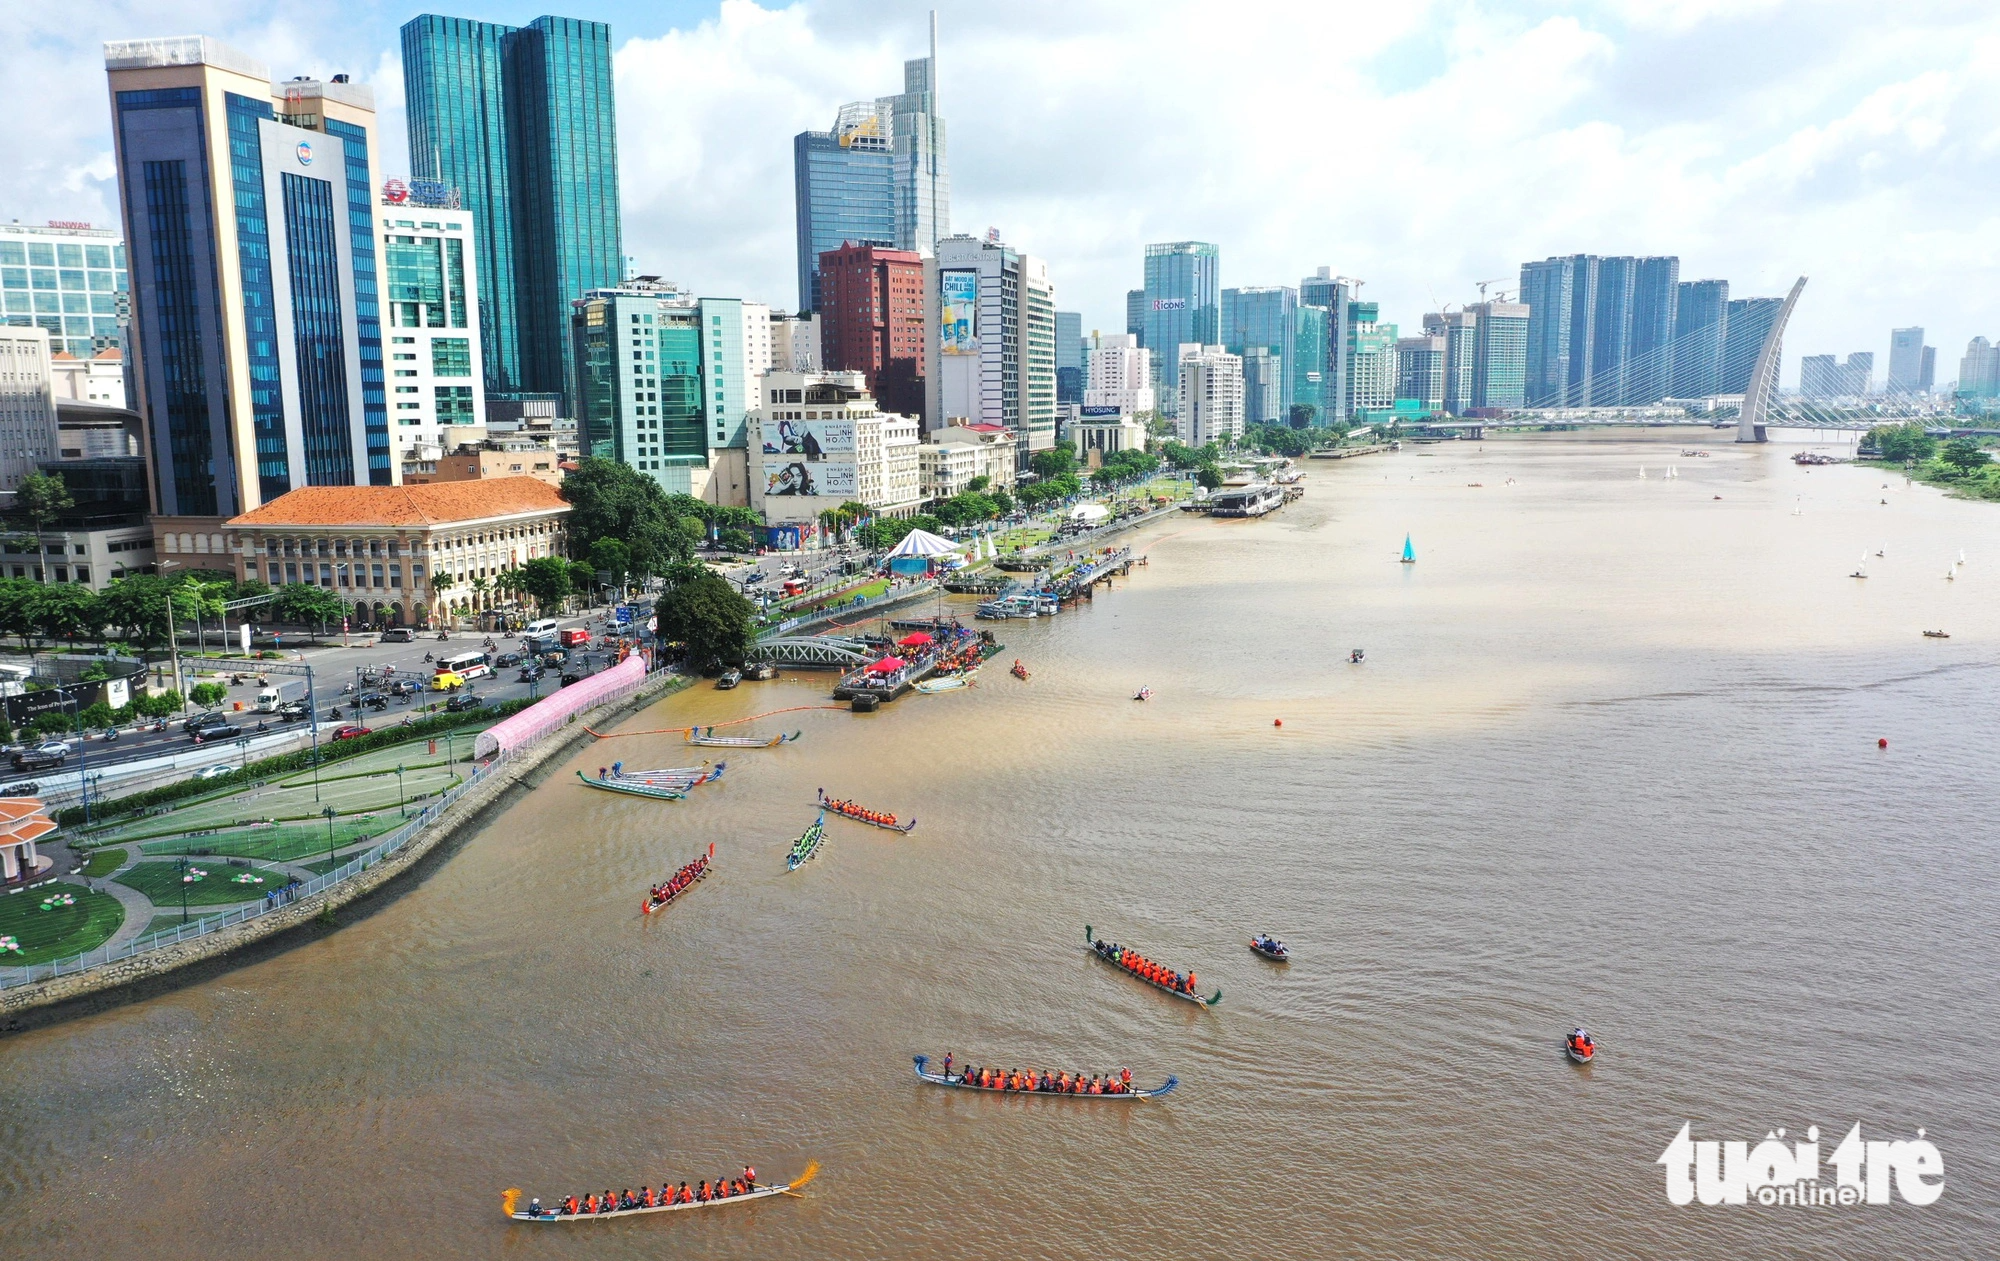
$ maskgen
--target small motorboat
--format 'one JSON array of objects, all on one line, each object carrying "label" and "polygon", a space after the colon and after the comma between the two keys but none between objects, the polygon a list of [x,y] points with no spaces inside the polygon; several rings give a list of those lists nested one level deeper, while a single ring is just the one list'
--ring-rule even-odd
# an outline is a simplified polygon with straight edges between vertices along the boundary
[{"label": "small motorboat", "polygon": [[1365,651],[1360,648],[1351,649],[1348,659],[1349,663],[1358,664],[1363,662],[1365,658]]},{"label": "small motorboat", "polygon": [[1938,639],[1946,639],[1950,638],[1949,633],[1941,629],[1935,630],[1925,630],[1921,633],[1924,637]]},{"label": "small motorboat", "polygon": [[1289,950],[1283,943],[1268,933],[1260,933],[1251,938],[1249,944],[1253,951],[1271,960],[1282,962],[1289,962]]},{"label": "small motorboat", "polygon": [[1029,679],[1029,672],[1018,658],[1013,664],[1009,672],[1018,679],[1025,681]]},{"label": "small motorboat", "polygon": [[1579,1027],[1564,1039],[1564,1049],[1569,1058],[1579,1064],[1587,1064],[1593,1062],[1596,1048],[1594,1037],[1583,1028]]},{"label": "small motorboat", "polygon": [[742,673],[734,668],[725,671],[716,679],[715,687],[719,690],[728,690],[737,687],[742,681]]},{"label": "small motorboat", "polygon": [[1152,694],[1152,689],[1148,686],[1143,686],[1133,696],[1134,701],[1145,701],[1149,699]]}]

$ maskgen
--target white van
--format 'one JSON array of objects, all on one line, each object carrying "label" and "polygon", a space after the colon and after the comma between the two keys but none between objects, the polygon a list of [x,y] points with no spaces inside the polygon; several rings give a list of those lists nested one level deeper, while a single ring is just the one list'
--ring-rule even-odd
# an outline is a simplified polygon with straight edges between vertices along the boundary
[{"label": "white van", "polygon": [[559,620],[554,618],[544,618],[529,623],[525,629],[524,636],[533,637],[555,634],[559,627]]}]

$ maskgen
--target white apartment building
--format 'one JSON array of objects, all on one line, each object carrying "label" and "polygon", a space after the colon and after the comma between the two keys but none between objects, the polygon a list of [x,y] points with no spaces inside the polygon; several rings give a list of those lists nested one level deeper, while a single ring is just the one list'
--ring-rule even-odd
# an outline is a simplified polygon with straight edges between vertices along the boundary
[{"label": "white apartment building", "polygon": [[12,495],[24,477],[37,471],[38,463],[59,457],[59,433],[51,360],[50,333],[46,328],[0,325],[0,494]]},{"label": "white apartment building", "polygon": [[772,311],[769,315],[770,330],[769,371],[796,373],[815,373],[821,370],[820,318],[815,314],[800,316]]},{"label": "white apartment building", "polygon": [[[1086,409],[1115,408],[1114,414],[1127,416],[1155,410],[1156,403],[1152,380],[1151,351],[1138,345],[1137,334],[1099,334],[1097,346],[1089,351],[1083,404]],[[1092,411],[1092,415],[1108,414]]]},{"label": "white apartment building", "polygon": [[1181,404],[1176,423],[1180,441],[1193,448],[1214,442],[1225,445],[1243,433],[1245,400],[1241,359],[1218,345],[1189,344],[1179,346],[1179,388]]},{"label": "white apartment building", "polygon": [[123,356],[120,349],[113,347],[99,351],[87,358],[80,358],[65,351],[52,352],[52,382],[58,402],[86,402],[124,409],[126,405]]},{"label": "white apartment building", "polygon": [[1128,450],[1144,451],[1147,443],[1147,430],[1145,425],[1128,415],[1083,416],[1071,424],[1070,435],[1080,461],[1092,467],[1101,465],[1105,456]]},{"label": "white apartment building", "polygon": [[804,373],[772,372],[765,377],[763,399],[750,413],[749,504],[770,525],[816,526],[820,512],[855,500],[884,515],[911,516],[921,504],[920,429],[916,418],[879,412],[860,372]]},{"label": "white apartment building", "polygon": [[1032,452],[1050,449],[1056,442],[1055,296],[1045,261],[1008,248],[993,231],[984,238],[954,236],[938,241],[936,256],[925,258],[925,315],[933,331],[926,344],[926,414],[935,429],[954,417],[997,426],[1015,435],[1017,468],[1026,470]]},{"label": "white apartment building", "polygon": [[979,447],[974,443],[933,441],[922,445],[919,450],[920,487],[923,498],[927,501],[948,499],[966,490],[970,482],[980,475],[984,462]]},{"label": "white apartment building", "polygon": [[399,471],[413,449],[439,446],[446,426],[482,424],[486,418],[473,215],[470,210],[433,207],[415,200],[399,181],[389,181],[384,190],[376,224],[382,243],[382,318],[392,466]]}]

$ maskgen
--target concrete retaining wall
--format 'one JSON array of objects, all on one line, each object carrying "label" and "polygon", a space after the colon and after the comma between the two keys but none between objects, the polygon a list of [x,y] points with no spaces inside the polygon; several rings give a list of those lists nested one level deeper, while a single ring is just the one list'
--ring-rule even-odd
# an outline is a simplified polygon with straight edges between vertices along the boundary
[{"label": "concrete retaining wall", "polygon": [[69,1003],[206,962],[313,923],[324,909],[343,907],[388,886],[461,831],[471,834],[484,822],[482,816],[533,771],[549,762],[568,756],[588,735],[583,728],[610,722],[692,682],[685,675],[665,674],[643,684],[638,691],[576,718],[565,732],[553,735],[508,762],[505,768],[466,793],[399,851],[355,876],[319,894],[203,936],[133,956],[94,969],[0,991],[0,1018]]}]

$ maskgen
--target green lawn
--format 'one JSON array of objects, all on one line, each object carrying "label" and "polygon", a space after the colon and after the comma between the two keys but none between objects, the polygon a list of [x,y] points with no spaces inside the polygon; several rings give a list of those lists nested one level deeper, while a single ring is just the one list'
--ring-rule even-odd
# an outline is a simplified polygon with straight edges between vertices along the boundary
[{"label": "green lawn", "polygon": [[[48,962],[94,949],[114,935],[124,920],[123,908],[115,897],[64,882],[0,897],[0,935],[16,938],[22,950],[0,952],[0,964],[15,966]],[[74,904],[42,911],[41,902],[54,894],[74,897]]]},{"label": "green lawn", "polygon": [[[311,818],[329,805],[344,814],[387,811],[394,814],[399,802],[399,780],[394,769],[400,762],[404,767],[400,789],[413,802],[455,787],[462,775],[443,765],[443,745],[436,757],[430,757],[421,743],[378,752],[338,765],[340,774],[336,777],[323,768],[317,793],[309,773],[266,784],[263,788],[247,787],[163,814],[130,819],[113,828],[94,834],[89,840],[99,845],[182,836],[186,832],[225,827],[250,820]],[[459,754],[469,750],[470,739],[457,741]]]},{"label": "green lawn", "polygon": [[[140,847],[144,854],[161,856],[202,853],[283,862],[326,854],[329,847],[328,830],[324,823],[298,823],[236,830],[148,842]],[[393,829],[403,822],[391,801],[389,810],[366,817],[335,820],[332,848],[339,849]]]},{"label": "green lawn", "polygon": [[[195,871],[206,872],[205,877],[186,884],[186,901],[190,907],[219,905],[259,899],[268,891],[285,886],[290,878],[284,873],[273,869],[255,870],[230,866],[226,862],[191,860],[188,865],[190,875]],[[163,911],[180,905],[182,893],[182,872],[179,864],[172,862],[141,862],[117,878],[119,882],[142,893],[154,902],[156,910]],[[261,882],[238,883],[236,877],[246,875],[258,878]]]},{"label": "green lawn", "polygon": [[90,878],[100,878],[109,875],[127,861],[127,853],[122,849],[105,849],[91,854],[85,862],[81,874]]}]

